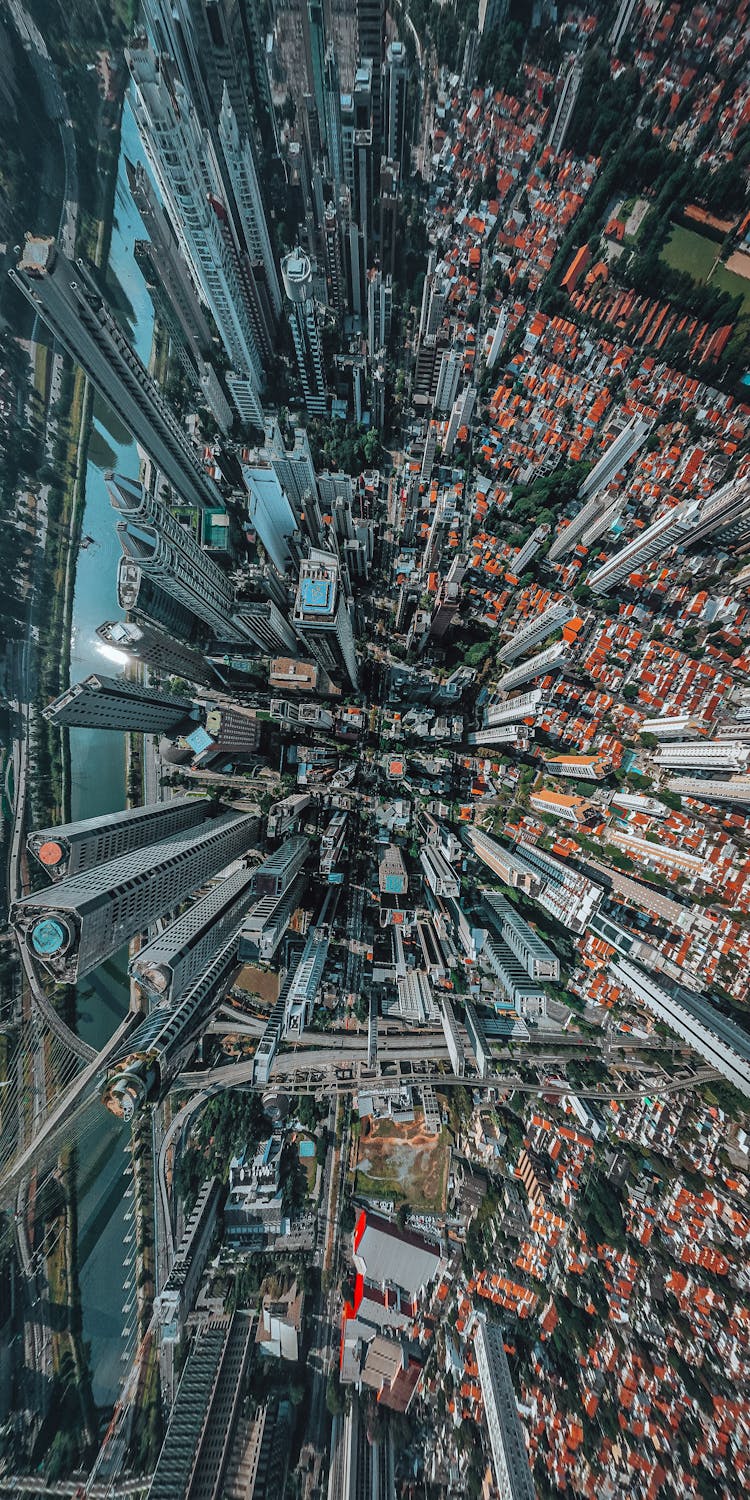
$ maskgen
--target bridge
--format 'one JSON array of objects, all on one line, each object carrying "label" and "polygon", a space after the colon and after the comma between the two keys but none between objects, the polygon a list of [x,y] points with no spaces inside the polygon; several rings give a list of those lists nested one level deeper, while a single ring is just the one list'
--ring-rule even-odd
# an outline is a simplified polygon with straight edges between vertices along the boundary
[{"label": "bridge", "polygon": [[90,1487],[86,1475],[65,1480],[49,1480],[41,1476],[11,1476],[0,1477],[0,1496],[15,1497],[26,1494],[36,1497],[86,1496],[98,1500],[116,1500],[120,1497],[133,1497],[146,1494],[151,1481],[151,1475],[121,1479],[113,1483],[95,1483]]}]

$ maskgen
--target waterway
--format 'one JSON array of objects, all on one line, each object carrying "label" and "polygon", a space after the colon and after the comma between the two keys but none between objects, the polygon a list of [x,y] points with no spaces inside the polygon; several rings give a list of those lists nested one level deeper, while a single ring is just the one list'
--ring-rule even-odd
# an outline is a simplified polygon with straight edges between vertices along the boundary
[{"label": "waterway", "polygon": [[[99,1112],[95,1130],[87,1127],[83,1135],[79,1171],[79,1254],[84,1338],[90,1347],[94,1398],[100,1406],[115,1401],[123,1376],[123,1287],[128,1230],[125,1169],[129,1134],[97,1101],[90,1108]],[[78,681],[93,671],[116,671],[103,654],[95,632],[97,624],[122,617],[117,600],[117,564],[120,552],[104,477],[107,468],[137,479],[140,460],[135,443],[106,405],[97,399],[86,473],[86,498],[82,532],[93,540],[79,552],[74,597],[70,681]],[[141,359],[148,364],[153,331],[153,310],[148,292],[133,255],[133,243],[145,233],[129,193],[124,158],[137,162],[144,159],[128,102],[124,109],[108,282],[126,317],[132,341]],[[109,732],[74,729],[71,733],[71,815],[74,819],[122,810],[125,805],[125,737]],[[86,1040],[100,1047],[112,1033],[128,1007],[127,952],[125,948],[78,985],[79,1030]]]}]

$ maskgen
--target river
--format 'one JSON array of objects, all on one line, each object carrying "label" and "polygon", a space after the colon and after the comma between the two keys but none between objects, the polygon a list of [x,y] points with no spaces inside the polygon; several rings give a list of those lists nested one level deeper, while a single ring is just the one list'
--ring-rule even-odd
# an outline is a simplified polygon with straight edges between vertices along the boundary
[{"label": "river", "polygon": [[[90,1347],[94,1400],[101,1406],[115,1401],[123,1378],[123,1313],[127,1222],[124,1173],[130,1132],[96,1102],[97,1120],[88,1123],[83,1135],[79,1173],[79,1256],[84,1338]],[[137,479],[140,462],[136,445],[107,406],[97,399],[86,476],[86,497],[82,533],[93,541],[79,552],[74,597],[70,681],[77,681],[94,671],[116,672],[103,654],[94,629],[105,620],[121,618],[116,589],[117,563],[120,551],[103,474],[108,468]],[[133,242],[145,233],[128,188],[124,158],[138,163],[143,157],[131,110],[125,102],[108,280],[126,315],[134,347],[143,361],[148,364],[153,331],[153,307],[133,254]],[[108,731],[71,730],[71,815],[74,819],[122,810],[125,805],[125,737]],[[104,1044],[129,1006],[126,948],[78,984],[79,1033],[95,1046]]]}]

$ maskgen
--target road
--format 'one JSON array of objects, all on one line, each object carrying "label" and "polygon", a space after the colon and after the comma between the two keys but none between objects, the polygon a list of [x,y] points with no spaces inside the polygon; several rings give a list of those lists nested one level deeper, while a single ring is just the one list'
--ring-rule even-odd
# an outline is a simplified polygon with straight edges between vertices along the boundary
[{"label": "road", "polygon": [[109,1059],[118,1049],[140,1016],[129,1012],[101,1051],[97,1053],[58,1099],[31,1142],[19,1156],[5,1168],[0,1176],[0,1200],[5,1199],[34,1167],[38,1167],[42,1158],[59,1146],[61,1137],[78,1111],[88,1103],[92,1094],[92,1086],[105,1070]]},{"label": "road", "polygon": [[[329,1418],[326,1398],[328,1377],[332,1369],[338,1344],[339,1292],[337,1272],[340,1243],[340,1204],[349,1152],[351,1113],[350,1101],[346,1099],[337,1104],[333,1100],[329,1109],[328,1128],[334,1141],[326,1161],[326,1170],[321,1191],[318,1243],[322,1247],[320,1288],[310,1320],[312,1333],[307,1365],[312,1375],[309,1411],[303,1455],[307,1449],[310,1455],[325,1453],[327,1446],[327,1431]],[[341,1109],[341,1141],[335,1142],[336,1115]]]}]

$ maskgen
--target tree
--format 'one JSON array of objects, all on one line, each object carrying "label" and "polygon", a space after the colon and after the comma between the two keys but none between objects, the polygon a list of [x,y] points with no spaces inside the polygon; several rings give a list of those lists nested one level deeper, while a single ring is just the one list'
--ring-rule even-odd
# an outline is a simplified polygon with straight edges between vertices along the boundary
[{"label": "tree", "polygon": [[343,1414],[344,1408],[344,1399],[340,1384],[336,1376],[333,1372],[329,1374],[326,1387],[326,1403],[327,1409],[332,1416],[339,1416]]},{"label": "tree", "polygon": [[464,655],[464,663],[470,667],[478,667],[482,665],[490,654],[491,646],[489,642],[480,642],[468,648]]}]

